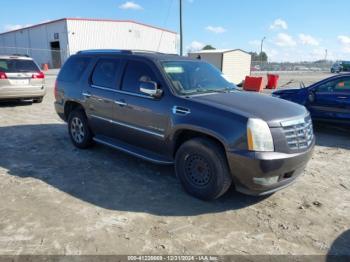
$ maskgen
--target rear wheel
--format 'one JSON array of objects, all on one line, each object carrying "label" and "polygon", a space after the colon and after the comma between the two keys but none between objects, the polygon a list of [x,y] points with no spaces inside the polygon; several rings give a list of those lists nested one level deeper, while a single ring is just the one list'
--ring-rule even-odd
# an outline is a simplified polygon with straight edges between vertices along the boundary
[{"label": "rear wheel", "polygon": [[43,99],[43,97],[41,97],[33,99],[33,103],[42,103]]},{"label": "rear wheel", "polygon": [[68,129],[70,137],[72,141],[75,146],[81,149],[85,149],[91,147],[93,143],[92,137],[92,133],[89,127],[87,119],[85,113],[80,109],[74,111],[69,114],[68,123]]},{"label": "rear wheel", "polygon": [[232,183],[232,178],[228,166],[225,154],[220,146],[215,142],[208,139],[201,138],[197,138],[185,142],[179,149],[176,155],[176,164],[175,162],[176,173],[186,191],[190,194],[202,200],[212,200],[220,197],[228,190]]}]

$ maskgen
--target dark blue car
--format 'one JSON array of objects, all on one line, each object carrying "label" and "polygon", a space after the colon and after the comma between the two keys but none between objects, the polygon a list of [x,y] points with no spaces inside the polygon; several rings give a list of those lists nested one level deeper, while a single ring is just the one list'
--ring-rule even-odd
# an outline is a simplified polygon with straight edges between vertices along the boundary
[{"label": "dark blue car", "polygon": [[343,123],[350,126],[350,73],[342,74],[331,77],[316,83],[308,87],[297,89],[286,89],[277,91],[273,93],[273,96],[303,105],[309,110],[313,119],[318,120]]}]

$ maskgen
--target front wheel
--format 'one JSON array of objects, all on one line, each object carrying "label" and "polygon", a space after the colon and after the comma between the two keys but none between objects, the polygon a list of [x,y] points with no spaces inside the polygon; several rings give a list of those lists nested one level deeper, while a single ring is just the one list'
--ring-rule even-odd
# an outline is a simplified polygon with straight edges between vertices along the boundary
[{"label": "front wheel", "polygon": [[92,133],[89,127],[87,119],[84,112],[81,110],[76,110],[71,113],[70,114],[68,120],[68,129],[71,140],[75,146],[81,149],[85,149],[91,146],[92,146],[93,142],[92,137]]},{"label": "front wheel", "polygon": [[224,194],[230,187],[232,183],[232,177],[229,170],[225,154],[222,148],[215,142],[209,139],[201,138],[197,138],[188,141],[183,144],[176,153],[175,164],[176,173],[186,191],[190,194],[202,200],[213,200],[218,198]]}]

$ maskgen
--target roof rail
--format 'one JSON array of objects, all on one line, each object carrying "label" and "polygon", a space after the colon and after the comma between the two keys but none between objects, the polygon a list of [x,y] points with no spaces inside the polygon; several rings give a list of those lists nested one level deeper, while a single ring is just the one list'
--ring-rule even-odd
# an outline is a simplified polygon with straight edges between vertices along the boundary
[{"label": "roof rail", "polygon": [[31,57],[29,55],[25,54],[11,54],[10,56],[24,57]]},{"label": "roof rail", "polygon": [[155,54],[178,55],[176,54],[168,54],[160,52],[148,50],[140,50],[132,49],[134,50],[110,49],[93,49],[89,50],[83,50],[76,53],[80,54],[84,54],[99,53],[110,53],[125,54],[129,54],[144,53]]},{"label": "roof rail", "polygon": [[111,53],[128,54],[132,54],[132,51],[128,50],[109,49],[93,49],[89,50],[83,50],[78,52],[78,54],[82,54],[99,53]]}]

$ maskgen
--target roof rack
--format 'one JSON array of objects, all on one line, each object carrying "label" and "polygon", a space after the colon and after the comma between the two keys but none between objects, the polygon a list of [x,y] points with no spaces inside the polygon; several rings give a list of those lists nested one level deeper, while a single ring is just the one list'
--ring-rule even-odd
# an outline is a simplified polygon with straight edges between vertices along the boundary
[{"label": "roof rack", "polygon": [[92,50],[87,50],[79,51],[78,54],[82,54],[97,53],[111,53],[128,54],[132,54],[132,51],[128,50],[109,49],[90,49]]},{"label": "roof rack", "polygon": [[177,54],[168,54],[160,52],[147,50],[134,50],[136,49],[131,50],[113,49],[90,49],[92,50],[87,50],[79,51],[78,54],[82,54],[101,53],[108,53],[127,54],[131,54],[142,53],[157,54],[176,55],[177,57]]},{"label": "roof rack", "polygon": [[12,54],[9,56],[23,57],[31,57],[29,55],[25,54]]}]

